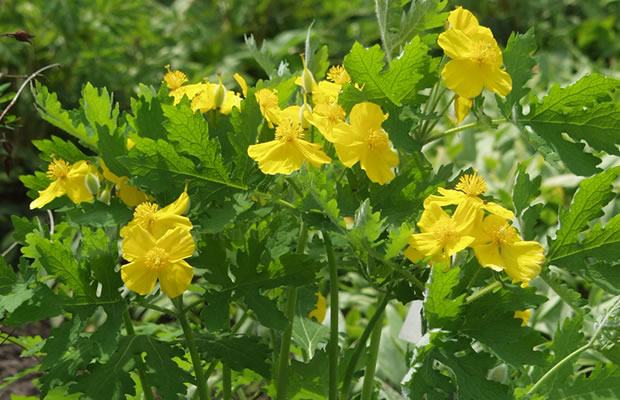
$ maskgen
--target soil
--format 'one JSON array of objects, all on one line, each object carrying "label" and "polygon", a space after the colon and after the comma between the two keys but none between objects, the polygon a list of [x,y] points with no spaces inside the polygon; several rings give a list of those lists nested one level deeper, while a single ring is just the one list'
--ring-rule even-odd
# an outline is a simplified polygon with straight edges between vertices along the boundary
[{"label": "soil", "polygon": [[[22,351],[21,347],[15,344],[0,340],[0,384],[6,378],[14,375],[19,372],[36,365],[41,361],[35,357],[19,357]],[[39,396],[39,390],[31,381],[41,375],[38,373],[31,373],[24,376],[0,390],[0,400],[11,400],[11,395],[32,396]],[[4,338],[8,333],[12,336],[28,336],[39,335],[44,338],[49,336],[49,324],[46,323],[25,325],[16,330],[7,326],[0,326],[0,330]]]}]

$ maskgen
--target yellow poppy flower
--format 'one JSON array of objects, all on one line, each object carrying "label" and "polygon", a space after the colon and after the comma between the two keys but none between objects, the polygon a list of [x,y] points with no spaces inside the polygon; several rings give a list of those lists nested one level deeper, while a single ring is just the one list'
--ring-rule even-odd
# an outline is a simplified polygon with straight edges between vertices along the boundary
[{"label": "yellow poppy flower", "polygon": [[171,90],[181,87],[184,83],[188,81],[186,74],[181,71],[177,70],[173,71],[170,70],[170,65],[166,65],[167,72],[164,76],[164,80],[167,86]]},{"label": "yellow poppy flower", "polygon": [[243,96],[246,97],[247,97],[247,93],[248,87],[246,80],[238,73],[236,73],[232,76],[239,85],[242,90]]},{"label": "yellow poppy flower", "polygon": [[477,240],[472,245],[475,254],[481,266],[491,268],[497,271],[504,271],[512,278],[513,282],[521,282],[521,287],[527,287],[530,281],[539,275],[544,259],[544,249],[539,243],[532,241],[522,241],[515,228],[509,225],[506,219],[496,215],[489,215],[477,225],[473,233]]},{"label": "yellow poppy flower", "polygon": [[281,110],[278,105],[278,98],[275,91],[270,89],[265,88],[258,90],[255,94],[256,99],[258,103],[262,114],[267,121],[270,128],[273,128],[274,124],[278,119],[278,115]]},{"label": "yellow poppy flower", "polygon": [[470,234],[478,211],[469,204],[459,205],[451,217],[436,203],[432,203],[429,208],[425,209],[418,223],[421,233],[411,235],[408,242],[410,246],[403,253],[406,257],[415,262],[427,257],[431,257],[431,263],[443,262],[448,261],[451,256],[471,245],[476,238]]},{"label": "yellow poppy flower", "polygon": [[194,270],[184,259],[192,256],[195,248],[195,243],[189,231],[183,227],[177,227],[168,231],[162,236],[157,238],[140,226],[135,226],[124,239],[122,244],[123,258],[130,262],[121,267],[121,277],[127,288],[142,295],[151,293],[157,280],[159,280],[161,289],[168,297],[173,298],[182,294],[190,284],[194,274]]},{"label": "yellow poppy flower", "polygon": [[316,292],[317,302],[314,309],[307,315],[309,319],[315,318],[318,323],[322,323],[325,318],[326,312],[326,300],[324,296],[320,292]]},{"label": "yellow poppy flower", "polygon": [[442,70],[441,74],[446,86],[464,98],[471,99],[479,95],[484,87],[502,96],[506,96],[512,90],[512,81],[510,75],[502,69],[503,60],[501,51],[489,28],[481,26],[471,12],[458,6],[449,16],[450,28],[439,35],[438,44],[451,59]]},{"label": "yellow poppy flower", "polygon": [[341,86],[351,81],[351,77],[346,70],[343,65],[337,65],[331,67],[327,73],[327,79],[332,82]]},{"label": "yellow poppy flower", "polygon": [[231,114],[233,106],[240,110],[242,98],[232,91],[226,89],[222,82],[221,74],[218,74],[219,84],[205,83],[206,87],[205,89],[199,92],[192,98],[191,107],[194,112],[198,110],[202,113],[207,112],[216,108],[221,114]]},{"label": "yellow poppy flower", "polygon": [[162,237],[167,231],[176,227],[180,226],[189,231],[192,227],[191,221],[183,215],[189,209],[189,197],[185,190],[179,197],[179,198],[169,205],[161,209],[156,203],[144,202],[137,206],[134,211],[133,218],[127,225],[121,229],[120,235],[123,239],[130,235],[130,231],[137,226],[140,226],[156,238]]},{"label": "yellow poppy flower", "polygon": [[346,117],[346,113],[342,106],[337,103],[322,103],[316,105],[312,113],[308,113],[304,114],[309,123],[316,126],[321,134],[330,142],[334,142],[334,136],[332,132],[333,128],[340,123],[344,122]]},{"label": "yellow poppy flower", "polygon": [[82,160],[72,165],[61,159],[52,158],[54,159],[48,166],[47,175],[52,181],[48,187],[44,190],[39,192],[39,197],[30,203],[30,209],[40,208],[66,193],[73,203],[87,202],[93,200],[93,195],[88,189],[85,182],[85,178],[89,173],[99,175],[96,167],[87,161]]},{"label": "yellow poppy flower", "polygon": [[341,85],[327,81],[320,81],[314,88],[312,92],[312,100],[315,105],[322,104],[328,104],[337,103],[341,88]]},{"label": "yellow poppy flower", "polygon": [[129,179],[127,176],[119,177],[108,169],[103,159],[100,159],[100,163],[103,173],[104,178],[115,184],[117,196],[129,207],[134,207],[144,202],[152,199],[152,197],[141,191],[134,186],[127,183]]},{"label": "yellow poppy flower", "polygon": [[469,174],[465,174],[460,178],[455,190],[438,188],[441,196],[435,195],[431,195],[426,198],[424,202],[424,207],[428,208],[431,203],[436,203],[441,206],[452,205],[458,205],[464,203],[469,203],[473,205],[477,208],[481,208],[493,214],[509,219],[515,218],[513,212],[504,208],[498,204],[481,199],[478,196],[487,192],[487,185],[483,178],[477,176],[477,171],[473,175]]},{"label": "yellow poppy flower", "polygon": [[384,184],[392,180],[395,176],[393,169],[399,164],[399,158],[397,153],[390,145],[388,133],[383,130],[381,125],[388,115],[383,113],[379,105],[367,102],[355,104],[350,113],[350,124],[343,122],[336,125],[332,130],[335,147],[338,155],[343,164],[350,168],[359,161],[361,167],[366,173],[370,180],[380,184]]},{"label": "yellow poppy flower", "polygon": [[515,311],[514,316],[514,318],[519,318],[522,320],[521,327],[525,327],[527,324],[529,320],[531,315],[531,311],[529,310],[525,310],[523,311]]},{"label": "yellow poppy flower", "polygon": [[181,86],[175,89],[170,91],[169,96],[174,97],[173,105],[176,105],[181,102],[182,98],[185,96],[187,96],[191,102],[198,94],[210,89],[210,85],[207,81],[203,83],[200,83]]},{"label": "yellow poppy flower", "polygon": [[259,169],[266,174],[289,174],[300,169],[304,161],[309,163],[316,167],[331,162],[331,160],[321,149],[321,145],[303,140],[304,132],[298,120],[291,118],[284,118],[279,121],[279,125],[276,127],[275,138],[273,141],[252,145],[248,147],[248,155],[253,159],[258,162]]}]

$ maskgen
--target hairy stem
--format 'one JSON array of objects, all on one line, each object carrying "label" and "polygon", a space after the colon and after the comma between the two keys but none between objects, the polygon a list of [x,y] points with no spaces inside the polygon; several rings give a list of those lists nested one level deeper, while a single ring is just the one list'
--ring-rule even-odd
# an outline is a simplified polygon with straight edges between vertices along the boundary
[{"label": "hairy stem", "polygon": [[382,311],[378,323],[374,326],[370,340],[369,353],[369,358],[367,362],[363,382],[361,400],[371,400],[373,392],[374,380],[379,350],[381,335],[383,327],[384,315],[384,311]]},{"label": "hairy stem", "polygon": [[322,233],[328,261],[330,281],[330,330],[329,353],[329,400],[337,400],[338,392],[337,393],[338,375],[338,361],[339,351],[338,340],[339,336],[338,331],[339,307],[338,278],[337,267],[335,259],[333,247],[329,233],[325,229]]}]

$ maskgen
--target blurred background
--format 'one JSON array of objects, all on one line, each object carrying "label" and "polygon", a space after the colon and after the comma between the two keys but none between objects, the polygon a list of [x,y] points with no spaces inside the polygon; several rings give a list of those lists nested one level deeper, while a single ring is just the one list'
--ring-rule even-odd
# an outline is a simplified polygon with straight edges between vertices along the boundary
[{"label": "blurred background", "polygon": [[[195,82],[207,76],[213,80],[219,71],[233,87],[232,74],[239,71],[250,83],[267,77],[252,57],[243,37],[252,35],[260,48],[263,41],[276,60],[286,60],[292,72],[300,68],[299,53],[303,51],[306,32],[312,22],[315,40],[328,46],[331,63],[339,64],[356,40],[368,47],[379,42],[373,0],[225,0],[215,1],[171,0],[0,0],[0,33],[24,30],[33,35],[32,44],[21,42],[7,36],[0,37],[0,109],[4,109],[27,75],[48,64],[59,63],[62,67],[46,71],[41,79],[68,109],[78,107],[81,87],[87,82],[112,91],[122,110],[127,110],[140,82],[158,87],[168,64],[174,69],[181,69]],[[618,77],[618,60],[620,56],[620,0],[485,0],[448,1],[447,11],[459,4],[473,11],[484,26],[490,26],[502,48],[512,31],[524,33],[533,26],[538,43],[538,76],[529,84],[534,88],[533,95],[539,95],[554,82],[568,83],[587,72],[598,71]],[[0,152],[3,167],[0,173],[0,249],[6,249],[12,240],[6,235],[11,231],[10,215],[30,215],[29,202],[18,176],[30,173],[41,166],[37,151],[31,143],[33,139],[49,138],[52,134],[67,137],[38,117],[29,90],[25,90],[9,114],[15,115],[0,121],[2,146]],[[461,152],[463,144],[455,145],[452,153]],[[448,156],[452,143],[446,143]]]}]

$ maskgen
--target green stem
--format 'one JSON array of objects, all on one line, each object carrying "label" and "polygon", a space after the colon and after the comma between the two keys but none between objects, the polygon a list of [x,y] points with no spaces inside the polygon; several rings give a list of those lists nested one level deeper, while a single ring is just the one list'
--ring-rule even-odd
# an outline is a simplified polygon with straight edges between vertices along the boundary
[{"label": "green stem", "polygon": [[582,353],[583,352],[593,347],[610,315],[614,312],[616,307],[620,301],[619,297],[612,306],[608,310],[605,316],[601,319],[596,331],[587,344],[569,354],[545,373],[529,390],[526,394],[526,398],[533,394],[551,377],[560,369]]},{"label": "green stem", "polygon": [[383,327],[384,315],[384,311],[382,311],[380,320],[375,326],[372,331],[372,334],[370,339],[369,358],[367,362],[363,383],[361,398],[361,400],[372,400],[375,373],[379,350],[381,335]]},{"label": "green stem", "polygon": [[468,304],[485,295],[488,293],[493,291],[501,286],[501,283],[498,281],[494,281],[485,287],[472,294],[465,299],[465,302]]},{"label": "green stem", "polygon": [[[440,134],[436,135],[424,140],[422,140],[421,145],[425,145],[441,139],[448,136],[465,130],[479,127],[484,125],[483,123],[477,122],[467,124],[463,125],[453,128],[447,130]],[[491,124],[498,124],[502,123],[509,122],[507,119],[501,118],[503,119],[496,119],[491,121]]]},{"label": "green stem", "polygon": [[[140,354],[136,354],[135,358],[137,365],[137,371],[138,375],[142,388],[145,399],[150,400],[154,400],[154,398],[152,390],[146,379],[146,368]],[[131,318],[131,316],[126,308],[123,313],[123,317],[126,331],[128,336],[134,336],[135,332]]]},{"label": "green stem", "polygon": [[[289,361],[290,346],[292,334],[293,322],[295,314],[297,297],[298,291],[297,287],[289,287],[287,293],[286,316],[288,320],[288,325],[282,334],[278,363],[278,368],[276,390],[276,396],[277,400],[285,400],[288,377]],[[302,221],[301,223],[299,236],[296,249],[296,254],[303,254],[308,235],[308,231],[307,226]]]},{"label": "green stem", "polygon": [[339,349],[338,342],[339,335],[338,331],[339,309],[339,285],[337,267],[335,259],[333,247],[329,233],[323,229],[322,233],[328,261],[330,281],[330,327],[329,356],[329,400],[337,400],[338,392],[337,393],[338,375],[338,363]]},{"label": "green stem", "polygon": [[232,389],[231,391],[232,385],[231,370],[229,366],[225,363],[223,366],[223,399],[226,400],[232,400]]},{"label": "green stem", "polygon": [[206,400],[210,399],[207,385],[202,366],[202,362],[198,353],[193,334],[183,306],[183,295],[180,295],[172,300],[177,309],[177,317],[181,325],[193,366],[199,397],[200,400]]},{"label": "green stem", "polygon": [[441,116],[445,115],[450,106],[454,101],[456,97],[456,94],[451,97],[451,98],[446,104],[445,106],[438,115],[440,116],[434,120],[427,128],[429,132],[432,131],[439,122],[441,120]]},{"label": "green stem", "polygon": [[347,366],[340,394],[340,400],[348,400],[350,388],[354,372],[358,361],[363,351],[366,347],[365,344],[375,325],[376,325],[389,301],[388,297],[385,293],[379,298],[375,313],[369,321],[354,349],[352,356]]}]

